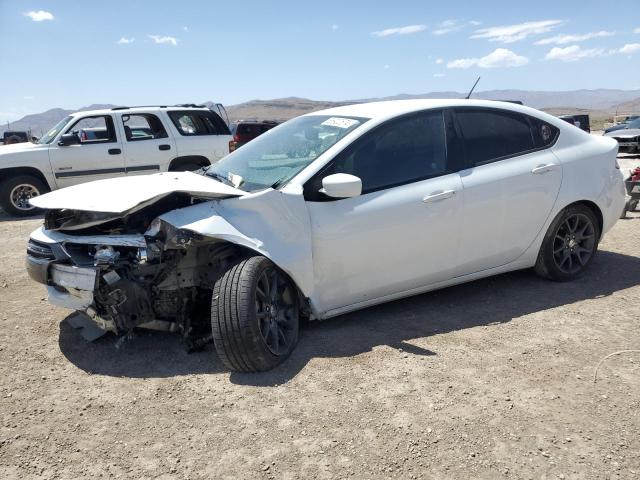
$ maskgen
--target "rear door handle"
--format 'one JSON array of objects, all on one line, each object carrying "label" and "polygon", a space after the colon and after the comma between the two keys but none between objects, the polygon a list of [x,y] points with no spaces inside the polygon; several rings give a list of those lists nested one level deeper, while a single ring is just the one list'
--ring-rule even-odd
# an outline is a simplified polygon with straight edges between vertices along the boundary
[{"label": "rear door handle", "polygon": [[112,155],[116,155],[121,154],[121,149],[115,148],[113,148],[108,150],[108,154]]},{"label": "rear door handle", "polygon": [[160,144],[158,148],[163,151],[170,150],[171,148],[171,146],[167,144]]},{"label": "rear door handle", "polygon": [[441,192],[433,193],[424,197],[422,201],[425,203],[432,203],[444,200],[450,198],[454,196],[456,192],[455,190],[447,190]]},{"label": "rear door handle", "polygon": [[545,165],[540,165],[532,169],[531,173],[536,174],[543,174],[552,171],[556,166],[556,164],[547,164]]}]

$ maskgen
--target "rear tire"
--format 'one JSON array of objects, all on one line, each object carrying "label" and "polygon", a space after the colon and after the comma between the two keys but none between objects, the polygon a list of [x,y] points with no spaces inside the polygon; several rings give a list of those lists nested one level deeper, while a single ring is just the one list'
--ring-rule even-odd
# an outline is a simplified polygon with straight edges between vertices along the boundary
[{"label": "rear tire", "polygon": [[541,276],[556,281],[568,281],[578,277],[586,270],[596,253],[600,237],[600,230],[597,219],[592,210],[581,204],[575,204],[569,206],[559,213],[551,224],[544,238],[535,267],[535,272]]},{"label": "rear tire", "polygon": [[31,216],[41,212],[35,207],[29,205],[28,199],[46,193],[50,190],[47,185],[35,176],[27,175],[19,175],[7,179],[0,183],[0,205],[6,213],[13,216],[20,217]]},{"label": "rear tire", "polygon": [[298,297],[296,289],[291,280],[266,257],[256,256],[244,260],[230,268],[215,284],[212,297],[211,310],[212,333],[216,352],[226,367],[236,372],[254,372],[270,370],[285,361],[294,349],[298,341],[299,319]]}]

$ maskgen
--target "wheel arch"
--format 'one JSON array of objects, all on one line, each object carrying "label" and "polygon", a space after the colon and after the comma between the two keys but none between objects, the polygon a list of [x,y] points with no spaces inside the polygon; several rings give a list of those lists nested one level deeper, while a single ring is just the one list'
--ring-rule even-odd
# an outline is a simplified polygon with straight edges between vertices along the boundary
[{"label": "wheel arch", "polygon": [[598,223],[600,235],[601,237],[603,232],[604,219],[602,211],[598,205],[592,201],[588,200],[580,200],[565,206],[562,210],[574,205],[582,205],[590,209],[596,217]]},{"label": "wheel arch", "polygon": [[205,167],[211,165],[211,163],[207,157],[199,155],[189,155],[187,156],[180,156],[173,159],[171,161],[168,168],[169,171],[176,171],[181,165],[190,164],[196,164]]},{"label": "wheel arch", "polygon": [[227,262],[229,266],[237,262],[253,256],[263,256],[273,263],[290,281],[297,293],[301,312],[304,316],[310,316],[312,312],[310,299],[305,294],[299,283],[296,279],[296,275],[287,266],[257,244],[251,242],[251,239],[235,238],[221,238],[216,236],[208,235],[206,237],[211,240],[215,247],[212,251],[212,255],[217,255],[222,252],[233,250],[233,254],[229,255],[233,260],[231,263]]},{"label": "wheel arch", "polygon": [[21,175],[29,175],[33,176],[41,181],[51,190],[52,187],[47,179],[43,173],[38,169],[34,167],[12,167],[8,168],[4,168],[0,169],[0,183],[10,178],[15,177]]}]

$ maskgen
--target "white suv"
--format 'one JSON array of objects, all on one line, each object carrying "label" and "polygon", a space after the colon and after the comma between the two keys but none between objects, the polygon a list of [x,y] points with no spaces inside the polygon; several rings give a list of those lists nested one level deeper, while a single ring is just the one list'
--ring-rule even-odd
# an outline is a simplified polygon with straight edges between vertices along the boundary
[{"label": "white suv", "polygon": [[112,177],[136,175],[157,172],[195,170],[216,162],[229,153],[232,137],[227,125],[217,113],[205,107],[190,104],[174,106],[123,107],[74,113],[63,119],[36,143],[22,143],[0,147],[0,205],[9,215],[20,216],[33,215],[35,208],[29,203],[29,199],[49,191],[94,180]]}]

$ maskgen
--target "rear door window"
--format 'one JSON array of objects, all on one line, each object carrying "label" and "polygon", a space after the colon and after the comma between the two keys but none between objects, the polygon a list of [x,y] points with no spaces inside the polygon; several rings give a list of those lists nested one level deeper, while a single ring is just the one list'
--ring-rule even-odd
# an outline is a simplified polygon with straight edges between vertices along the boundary
[{"label": "rear door window", "polygon": [[455,115],[462,134],[465,150],[466,159],[470,166],[476,166],[481,165],[534,150],[536,147],[531,127],[527,117],[519,113],[486,109],[455,109]]},{"label": "rear door window", "polygon": [[152,114],[123,114],[122,119],[123,127],[127,141],[139,141],[163,138],[168,137],[166,130],[157,116]]}]

